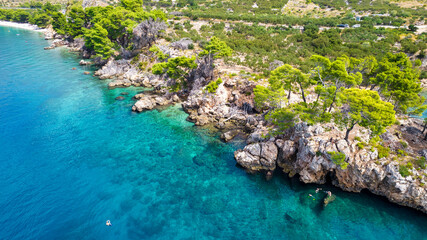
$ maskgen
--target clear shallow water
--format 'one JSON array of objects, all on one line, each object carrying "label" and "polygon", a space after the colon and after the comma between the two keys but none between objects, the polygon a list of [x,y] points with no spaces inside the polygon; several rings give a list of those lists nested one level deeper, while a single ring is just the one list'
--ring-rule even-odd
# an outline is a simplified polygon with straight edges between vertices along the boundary
[{"label": "clear shallow water", "polygon": [[[317,200],[309,199],[308,194],[314,194],[315,185],[304,185],[295,180],[277,175],[268,183],[260,175],[248,175],[234,165],[233,152],[239,144],[226,144],[219,141],[216,134],[194,126],[185,120],[186,116],[178,107],[172,107],[160,112],[156,111],[135,114],[130,111],[133,102],[131,96],[142,89],[137,88],[108,90],[105,82],[83,74],[84,67],[78,66],[78,58],[62,49],[44,51],[43,47],[49,45],[36,32],[0,27],[0,239],[266,239],[427,239],[427,216],[413,210],[397,206],[373,195],[345,193],[331,187],[323,187],[333,191],[338,199],[322,211],[319,195]],[[130,93],[123,102],[113,99],[125,91]],[[104,226],[107,219],[112,221],[113,227]]]}]

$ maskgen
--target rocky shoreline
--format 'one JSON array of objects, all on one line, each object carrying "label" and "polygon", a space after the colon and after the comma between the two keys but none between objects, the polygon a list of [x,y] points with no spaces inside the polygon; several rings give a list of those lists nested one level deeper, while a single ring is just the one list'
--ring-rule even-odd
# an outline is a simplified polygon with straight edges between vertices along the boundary
[{"label": "rocky shoreline", "polygon": [[[291,177],[296,176],[304,183],[311,183],[324,184],[330,179],[334,185],[346,191],[355,192],[360,192],[365,189],[377,195],[384,196],[392,202],[417,209],[427,214],[427,194],[424,177],[427,173],[427,169],[413,170],[412,176],[402,177],[399,171],[399,162],[392,159],[398,156],[379,157],[378,150],[362,148],[357,143],[369,142],[369,134],[360,129],[354,138],[359,139],[348,142],[344,140],[344,133],[331,124],[309,126],[305,123],[300,123],[288,130],[286,134],[278,137],[248,144],[244,149],[235,152],[236,161],[242,166],[250,171],[271,174],[276,168],[280,169]],[[404,149],[409,154],[421,155],[424,159],[427,155],[427,150],[418,150],[417,147],[421,146],[425,147],[425,143],[421,143],[422,139],[420,127],[421,121],[416,119],[411,119],[392,130],[381,135],[384,144],[391,148],[398,149]],[[342,152],[346,154],[348,166],[344,169],[333,162],[330,152]],[[257,131],[251,135],[260,135]],[[252,136],[248,139],[257,138]],[[406,141],[409,135],[409,142]]]},{"label": "rocky shoreline", "polygon": [[[344,140],[344,133],[333,124],[327,124],[310,126],[302,122],[289,129],[285,134],[275,137],[266,138],[271,127],[257,110],[254,103],[253,88],[258,84],[236,71],[232,77],[232,68],[220,60],[216,60],[214,69],[213,62],[203,59],[199,59],[197,68],[190,73],[189,87],[177,93],[168,90],[168,80],[166,76],[153,75],[149,70],[158,60],[147,51],[142,51],[132,59],[109,60],[93,74],[103,81],[109,79],[109,88],[137,86],[152,89],[133,96],[136,101],[131,111],[141,112],[176,103],[181,103],[184,111],[189,114],[187,121],[194,122],[196,126],[212,125],[222,132],[221,137],[224,141],[231,141],[235,136],[243,134],[247,136],[247,147],[234,153],[237,163],[252,173],[260,172],[271,178],[274,170],[280,169],[291,177],[298,176],[301,182],[323,184],[330,180],[332,184],[346,191],[359,192],[366,189],[375,194],[384,196],[392,202],[427,213],[426,169],[414,169],[411,176],[402,177],[399,171],[399,163],[396,159],[405,157],[392,155],[385,157],[379,157],[379,153],[374,147],[370,149],[361,147],[362,143],[370,142],[369,132],[358,128],[348,142]],[[399,126],[395,126],[380,137],[383,143],[392,149],[405,151],[411,156],[427,157],[427,144],[422,139],[421,120],[401,118]],[[85,56],[82,40],[71,42],[63,41],[63,36],[57,35],[49,28],[45,33],[47,39],[55,39],[49,49],[65,45],[73,51],[80,51]],[[188,56],[194,53],[179,43],[168,44],[161,39],[154,44],[171,57]],[[340,152],[345,153],[348,166],[344,169],[333,162],[330,152]],[[208,93],[204,87],[211,81],[220,77],[222,81],[215,93]],[[81,65],[92,64],[83,59]],[[142,66],[136,62],[144,62]]]}]

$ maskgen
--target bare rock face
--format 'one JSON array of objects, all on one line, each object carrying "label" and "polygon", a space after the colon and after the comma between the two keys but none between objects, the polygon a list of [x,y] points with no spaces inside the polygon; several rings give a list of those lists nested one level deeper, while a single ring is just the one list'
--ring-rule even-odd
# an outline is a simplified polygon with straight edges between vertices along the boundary
[{"label": "bare rock face", "polygon": [[171,42],[170,46],[176,49],[185,50],[189,49],[189,45],[190,47],[193,43],[194,42],[190,39],[188,38],[184,38],[172,43]]},{"label": "bare rock face", "polygon": [[142,112],[146,110],[151,110],[157,107],[171,104],[180,100],[176,95],[168,94],[163,95],[161,96],[142,93],[134,96],[135,99],[139,100],[133,105],[132,110],[136,112]]},{"label": "bare rock face", "polygon": [[72,41],[73,42],[68,43],[68,47],[73,51],[80,52],[78,51],[83,51],[83,50],[85,43],[83,38],[77,38]]},{"label": "bare rock face", "polygon": [[[414,171],[414,176],[402,177],[399,172],[399,163],[386,158],[378,159],[378,150],[359,149],[355,144],[339,139],[344,135],[331,124],[308,126],[304,123],[298,123],[287,134],[272,141],[263,139],[256,139],[256,130],[250,137],[254,140],[242,150],[235,151],[236,161],[243,167],[253,171],[273,170],[276,164],[286,173],[292,176],[298,174],[301,181],[308,183],[315,183],[322,184],[326,182],[327,176],[331,176],[333,184],[346,191],[359,192],[366,188],[375,194],[387,197],[391,201],[406,206],[412,207],[427,213],[427,188],[414,178],[421,174],[427,174],[427,170]],[[338,166],[332,161],[330,152],[339,152],[346,154],[347,167]],[[399,144],[399,139],[390,134],[384,134],[384,143],[393,146]],[[367,137],[358,133],[362,139]]]},{"label": "bare rock face", "polygon": [[123,75],[131,68],[130,61],[125,59],[117,60],[110,59],[103,67],[95,72],[95,76],[99,76],[101,79],[105,79]]},{"label": "bare rock face", "polygon": [[284,62],[283,62],[279,60],[274,60],[274,61],[270,63],[269,70],[271,71],[279,67],[284,65]]},{"label": "bare rock face", "polygon": [[45,40],[50,40],[54,39],[54,37],[56,33],[53,29],[52,26],[48,26],[50,27],[47,27],[45,33],[44,31]]},{"label": "bare rock face", "polygon": [[267,142],[263,143],[256,143],[248,145],[242,150],[235,151],[235,157],[237,162],[242,166],[253,171],[257,171],[264,170],[271,171],[275,170],[276,166],[276,162],[278,150],[274,142]]},{"label": "bare rock face", "polygon": [[211,123],[216,124],[217,128],[224,129],[230,128],[234,129],[238,128],[245,129],[245,128],[254,129],[259,121],[254,117],[249,117],[249,112],[253,110],[254,103],[250,96],[248,96],[248,92],[251,92],[253,87],[253,82],[247,81],[242,81],[241,84],[230,83],[235,80],[227,79],[219,86],[215,93],[209,93],[203,90],[204,86],[208,83],[197,82],[199,81],[203,81],[204,78],[199,78],[193,83],[193,87],[187,99],[183,104],[183,108],[189,115],[188,119],[198,125],[205,125]]},{"label": "bare rock face", "polygon": [[150,97],[147,96],[147,97],[142,98],[135,103],[132,108],[133,111],[141,112],[146,110],[150,110],[154,108],[156,105],[156,103],[154,99]]},{"label": "bare rock face", "polygon": [[133,35],[132,42],[135,49],[140,49],[147,46],[151,45],[163,32],[166,28],[167,27],[165,23],[161,20],[157,21],[150,18],[150,19],[144,21],[136,26],[133,30]]}]

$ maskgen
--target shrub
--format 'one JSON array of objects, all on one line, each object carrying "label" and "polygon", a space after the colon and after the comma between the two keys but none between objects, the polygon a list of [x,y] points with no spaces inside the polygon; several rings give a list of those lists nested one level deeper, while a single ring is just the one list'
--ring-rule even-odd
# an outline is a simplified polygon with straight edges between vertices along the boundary
[{"label": "shrub", "polygon": [[364,149],[364,143],[363,142],[359,142],[356,144],[359,149]]},{"label": "shrub", "polygon": [[426,169],[426,164],[427,166],[426,161],[427,160],[423,157],[419,157],[416,161],[415,159],[415,164],[418,166],[422,169]]},{"label": "shrub", "polygon": [[399,168],[399,172],[401,175],[401,176],[406,178],[407,177],[413,174],[410,171],[410,170],[407,165],[400,165]]},{"label": "shrub", "polygon": [[160,61],[163,61],[168,59],[169,58],[169,54],[164,54],[157,46],[153,45],[154,46],[150,47],[149,51],[154,52],[157,57]]},{"label": "shrub", "polygon": [[348,163],[344,160],[346,159],[346,155],[344,153],[338,152],[329,152],[329,153],[331,156],[332,161],[338,166],[340,166],[340,168],[344,170],[347,169]]},{"label": "shrub", "polygon": [[400,142],[403,148],[407,148],[408,147],[408,143],[404,141],[401,140]]},{"label": "shrub", "polygon": [[403,151],[405,150],[398,149],[397,151],[397,155],[400,157],[407,156],[408,155],[407,152]]},{"label": "shrub", "polygon": [[369,144],[376,145],[380,140],[379,136],[374,136],[376,137],[371,138],[369,142],[371,143]]},{"label": "shrub", "polygon": [[140,62],[138,66],[140,70],[144,70],[146,68],[147,64],[147,62]]},{"label": "shrub", "polygon": [[139,56],[135,56],[133,59],[132,57],[131,64],[136,64],[138,62],[139,58]]},{"label": "shrub", "polygon": [[223,79],[219,78],[215,81],[213,81],[208,84],[205,88],[205,90],[209,92],[210,93],[215,93],[218,87],[222,82],[222,80]]}]

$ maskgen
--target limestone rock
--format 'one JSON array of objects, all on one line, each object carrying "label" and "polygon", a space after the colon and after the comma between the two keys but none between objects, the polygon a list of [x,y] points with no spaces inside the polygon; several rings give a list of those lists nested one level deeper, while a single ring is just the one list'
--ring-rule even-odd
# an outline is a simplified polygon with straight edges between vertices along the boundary
[{"label": "limestone rock", "polygon": [[143,93],[141,94],[136,94],[134,98],[139,100],[133,105],[132,110],[138,112],[142,112],[142,111],[154,109],[155,107],[170,104],[172,103],[172,101],[164,97],[159,96],[155,95],[148,95]]},{"label": "limestone rock", "polygon": [[221,134],[221,139],[225,141],[226,142],[228,142],[232,140],[239,132],[236,130],[230,130],[232,131],[228,131]]},{"label": "limestone rock", "polygon": [[265,170],[272,171],[276,168],[276,160],[278,151],[276,145],[272,142],[268,142],[264,143],[256,143],[248,145],[242,150],[236,151],[235,154],[236,161],[245,168],[255,171]]},{"label": "limestone rock", "polygon": [[189,38],[184,38],[172,43],[171,42],[170,46],[176,49],[185,50],[189,49],[189,45],[190,47],[193,43],[193,41]]},{"label": "limestone rock", "polygon": [[[262,124],[258,124],[257,129],[249,136],[246,148],[235,152],[236,161],[242,166],[252,171],[268,171],[274,169],[276,164],[291,176],[299,174],[300,180],[306,183],[315,183],[322,184],[326,182],[327,176],[331,176],[335,185],[346,191],[359,192],[366,189],[376,194],[387,197],[390,201],[417,209],[427,213],[427,188],[421,184],[425,180],[419,180],[420,173],[413,169],[414,175],[403,178],[399,172],[399,163],[386,158],[378,159],[378,150],[359,149],[354,143],[341,140],[344,133],[331,124],[309,126],[305,123],[298,123],[285,134],[279,137],[273,142],[262,138],[260,131],[264,128]],[[330,152],[345,152],[347,165],[346,167],[336,165],[331,159]],[[381,137],[388,146],[398,144],[402,145],[399,138],[390,133],[385,133]],[[369,131],[358,131],[357,136],[364,141],[369,142]],[[427,157],[427,151],[419,151],[422,156]],[[427,174],[427,170],[423,170],[421,174]],[[412,151],[408,146],[405,151]],[[405,134],[412,134],[408,130]]]}]

